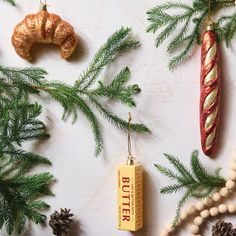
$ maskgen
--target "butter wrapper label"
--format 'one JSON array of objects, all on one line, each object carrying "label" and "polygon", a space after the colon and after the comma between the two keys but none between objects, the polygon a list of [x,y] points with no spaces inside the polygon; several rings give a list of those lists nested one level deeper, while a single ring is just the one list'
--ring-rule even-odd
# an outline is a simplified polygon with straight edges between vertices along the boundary
[{"label": "butter wrapper label", "polygon": [[137,231],[143,227],[143,167],[138,164],[133,165],[122,165],[118,167],[118,229],[122,230],[133,231]]}]

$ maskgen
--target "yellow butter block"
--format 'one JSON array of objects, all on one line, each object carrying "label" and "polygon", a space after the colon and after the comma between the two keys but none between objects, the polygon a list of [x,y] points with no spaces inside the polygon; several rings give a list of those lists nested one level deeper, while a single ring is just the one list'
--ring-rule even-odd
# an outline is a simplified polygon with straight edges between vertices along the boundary
[{"label": "yellow butter block", "polygon": [[126,164],[118,166],[118,229],[122,230],[133,231],[137,231],[143,227],[143,167],[139,164],[127,165]]}]

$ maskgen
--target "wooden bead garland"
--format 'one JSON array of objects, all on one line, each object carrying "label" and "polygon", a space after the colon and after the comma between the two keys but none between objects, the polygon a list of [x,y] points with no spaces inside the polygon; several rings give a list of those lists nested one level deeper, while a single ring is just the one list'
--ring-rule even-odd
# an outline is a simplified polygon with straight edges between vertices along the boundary
[{"label": "wooden bead garland", "polygon": [[[210,213],[207,218],[211,217],[215,217],[215,216],[229,213],[231,214],[236,213],[236,205],[235,203],[232,203],[228,204],[222,204],[217,207],[210,208]],[[206,218],[204,219],[201,220],[203,221],[195,220],[194,221],[194,222],[192,226],[191,225],[191,230],[192,236],[197,236],[201,235],[200,232],[200,225],[203,224],[204,220],[206,220]],[[200,216],[198,216],[194,219],[201,218],[201,216]],[[202,211],[200,214],[201,215]]]},{"label": "wooden bead garland", "polygon": [[[193,226],[192,224],[191,230],[192,236],[203,236],[200,232],[200,227],[207,218],[229,213],[232,214],[236,213],[236,204],[233,203],[225,204],[218,205],[220,201],[224,198],[228,198],[233,192],[236,186],[236,156],[235,154],[234,161],[231,167],[231,171],[229,175],[229,179],[226,181],[225,186],[220,189],[219,191],[214,193],[213,196],[208,198],[204,200],[199,201],[194,205],[196,206],[190,206],[187,210],[182,213],[181,218],[177,225],[179,225],[189,217],[195,215],[197,215],[196,216],[193,221]],[[169,227],[162,231],[161,236],[168,236],[172,234],[175,230],[173,227],[171,231]]]}]

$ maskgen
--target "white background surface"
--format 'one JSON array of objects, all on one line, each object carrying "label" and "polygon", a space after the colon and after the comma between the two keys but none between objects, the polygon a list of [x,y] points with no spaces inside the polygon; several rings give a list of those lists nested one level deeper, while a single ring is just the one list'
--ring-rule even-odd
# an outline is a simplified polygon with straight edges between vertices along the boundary
[{"label": "white background surface", "polygon": [[[165,1],[157,0],[85,0],[49,0],[49,11],[58,14],[73,25],[81,40],[79,48],[71,63],[60,59],[59,49],[52,46],[45,46],[35,49],[33,53],[37,60],[33,65],[46,68],[49,74],[48,79],[60,80],[72,84],[84,69],[98,48],[104,43],[108,36],[122,26],[131,26],[135,36],[143,43],[140,48],[123,56],[116,64],[110,67],[108,75],[112,76],[127,65],[131,68],[132,76],[130,83],[138,83],[142,89],[142,93],[137,96],[137,108],[132,111],[135,122],[144,122],[152,131],[152,135],[148,137],[135,137],[133,141],[134,145],[134,150],[138,159],[144,166],[146,171],[145,184],[145,228],[139,233],[120,232],[116,228],[116,166],[126,158],[126,135],[102,119],[99,120],[104,128],[105,149],[104,155],[97,159],[93,157],[94,147],[93,138],[87,120],[81,115],[79,121],[75,125],[61,121],[62,108],[50,100],[40,99],[45,104],[43,117],[48,127],[52,138],[41,146],[33,145],[31,149],[48,157],[54,165],[48,169],[56,176],[57,180],[52,189],[57,196],[47,199],[52,208],[48,214],[61,207],[71,208],[78,223],[74,228],[71,235],[92,236],[158,236],[161,229],[173,219],[177,201],[182,194],[166,196],[159,195],[160,187],[171,182],[156,171],[153,164],[157,163],[168,165],[163,156],[164,152],[175,154],[188,165],[191,152],[195,149],[200,149],[200,142],[198,118],[200,56],[200,48],[196,47],[193,57],[186,63],[180,66],[173,72],[169,72],[167,68],[169,57],[166,53],[164,45],[157,50],[154,46],[154,36],[145,32],[148,25],[145,12],[150,8]],[[222,167],[222,173],[226,178],[233,157],[236,141],[236,112],[235,43],[231,49],[227,49],[222,44],[222,86],[223,94],[222,109],[223,113],[220,136],[220,148],[217,159],[211,160],[200,153],[201,159],[208,168]],[[15,66],[31,66],[16,55],[11,44],[11,37],[14,26],[27,14],[38,11],[39,1],[19,0],[16,9],[0,1],[0,48],[1,64]],[[34,226],[28,228],[26,235],[42,236],[51,235],[51,230],[47,227]],[[110,107],[120,116],[126,119],[128,110],[120,105]],[[180,235],[191,235],[189,230],[178,234]]]}]

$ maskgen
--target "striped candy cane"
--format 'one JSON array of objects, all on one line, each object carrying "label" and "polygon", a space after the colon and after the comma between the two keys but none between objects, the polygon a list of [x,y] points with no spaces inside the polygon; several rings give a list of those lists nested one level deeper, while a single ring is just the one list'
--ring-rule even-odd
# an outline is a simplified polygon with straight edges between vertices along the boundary
[{"label": "striped candy cane", "polygon": [[219,54],[217,42],[215,33],[210,29],[205,32],[203,39],[201,61],[201,83],[200,110],[200,120],[201,138],[201,142],[203,151],[207,156],[211,156],[214,150],[216,145],[217,131],[219,116],[220,88],[219,58]]}]

